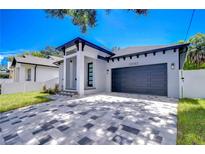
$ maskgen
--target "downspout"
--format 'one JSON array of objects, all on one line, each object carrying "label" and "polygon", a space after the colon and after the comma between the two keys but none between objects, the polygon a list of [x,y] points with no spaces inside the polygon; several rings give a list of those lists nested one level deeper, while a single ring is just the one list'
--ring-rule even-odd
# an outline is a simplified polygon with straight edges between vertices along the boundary
[{"label": "downspout", "polygon": [[[188,46],[187,48],[186,46],[185,51],[182,52],[185,52],[186,56],[185,54],[185,59],[184,59],[180,73],[180,86],[181,90],[180,97],[183,98],[184,96],[184,73],[183,75],[184,71],[183,73],[184,69],[183,71],[184,65],[185,61],[186,62],[188,55],[187,51],[188,53]],[[179,57],[180,59],[180,56]]]},{"label": "downspout", "polygon": [[35,65],[34,70],[34,82],[36,82],[36,71],[37,65]]}]

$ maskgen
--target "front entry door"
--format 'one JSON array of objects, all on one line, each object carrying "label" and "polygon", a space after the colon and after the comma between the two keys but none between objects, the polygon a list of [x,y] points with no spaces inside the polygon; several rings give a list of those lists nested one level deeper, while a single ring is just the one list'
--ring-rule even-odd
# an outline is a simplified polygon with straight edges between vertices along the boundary
[{"label": "front entry door", "polygon": [[76,79],[76,58],[70,58],[66,60],[66,75],[65,80],[66,78],[65,85],[66,85],[65,88],[67,90],[76,90],[76,84],[77,80]]},{"label": "front entry door", "polygon": [[70,89],[76,90],[76,81],[77,83],[76,74],[76,58],[73,58],[70,62],[70,70],[69,68],[70,72],[69,75],[70,73],[70,83],[69,86],[70,84]]}]

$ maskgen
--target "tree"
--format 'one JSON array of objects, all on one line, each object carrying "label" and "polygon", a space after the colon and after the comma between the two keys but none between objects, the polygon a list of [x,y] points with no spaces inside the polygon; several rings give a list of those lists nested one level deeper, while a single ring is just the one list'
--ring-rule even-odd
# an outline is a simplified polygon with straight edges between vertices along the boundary
[{"label": "tree", "polygon": [[31,55],[37,57],[45,58],[45,55],[42,53],[38,51],[33,51],[35,52],[31,52]]},{"label": "tree", "polygon": [[188,42],[190,43],[190,45],[188,51],[188,59],[193,63],[199,65],[203,63],[205,63],[205,34],[199,33],[190,38]]},{"label": "tree", "polygon": [[188,49],[185,65],[184,63],[184,69],[197,69],[204,68],[205,64],[205,34],[199,33],[198,33],[193,36],[186,42],[182,40],[178,42],[179,44],[184,43],[190,43],[190,45]]},{"label": "tree", "polygon": [[[71,17],[72,21],[73,24],[76,25],[80,26],[81,30],[82,34],[83,33],[87,32],[88,27],[92,28],[96,26],[97,21],[96,17],[97,13],[97,10],[93,9],[48,9],[46,10],[45,10],[48,15],[48,16],[55,17],[60,19],[64,19],[66,17]],[[138,15],[145,15],[147,14],[147,10],[145,9],[130,9],[126,11],[128,11],[133,12]],[[109,13],[112,10],[105,10],[108,15]]]},{"label": "tree", "polygon": [[43,55],[44,55],[44,57],[54,56],[61,57],[61,55],[62,57],[61,52],[59,52],[56,48],[49,46],[39,52]]},{"label": "tree", "polygon": [[[62,53],[60,52],[53,47],[49,46],[44,49],[39,51],[26,51],[22,53],[17,55],[18,56],[22,57],[26,55],[31,55],[36,57],[45,58],[49,58],[49,56],[63,57],[61,56],[64,56],[60,54]],[[8,59],[10,61],[12,61],[14,57],[15,56],[9,56]]]},{"label": "tree", "polygon": [[183,40],[179,40],[178,43],[178,44],[182,44],[187,43]]},{"label": "tree", "polygon": [[13,60],[14,56],[8,56],[8,61],[12,62],[11,61]]}]

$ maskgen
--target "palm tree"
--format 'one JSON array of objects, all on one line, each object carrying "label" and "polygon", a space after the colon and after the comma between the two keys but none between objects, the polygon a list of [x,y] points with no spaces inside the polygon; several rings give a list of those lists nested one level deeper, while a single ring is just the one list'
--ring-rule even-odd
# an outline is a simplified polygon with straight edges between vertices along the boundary
[{"label": "palm tree", "polygon": [[199,33],[190,38],[188,42],[190,43],[190,45],[188,51],[188,57],[187,57],[190,62],[195,64],[199,65],[203,63],[205,63],[205,34]]}]

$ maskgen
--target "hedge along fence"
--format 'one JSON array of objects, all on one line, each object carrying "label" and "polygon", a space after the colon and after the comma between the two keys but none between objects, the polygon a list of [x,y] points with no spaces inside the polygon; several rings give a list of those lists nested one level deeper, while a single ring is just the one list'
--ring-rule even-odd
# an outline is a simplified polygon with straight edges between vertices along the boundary
[{"label": "hedge along fence", "polygon": [[205,69],[200,69],[202,70],[180,70],[179,75],[179,84],[180,98],[205,98]]},{"label": "hedge along fence", "polygon": [[28,81],[24,82],[19,82],[5,83],[1,84],[1,94],[9,94],[23,92],[41,91],[42,91],[44,85],[49,88],[55,88],[55,85],[58,84],[58,78],[54,78],[56,79],[52,79],[44,82],[32,82]]}]

